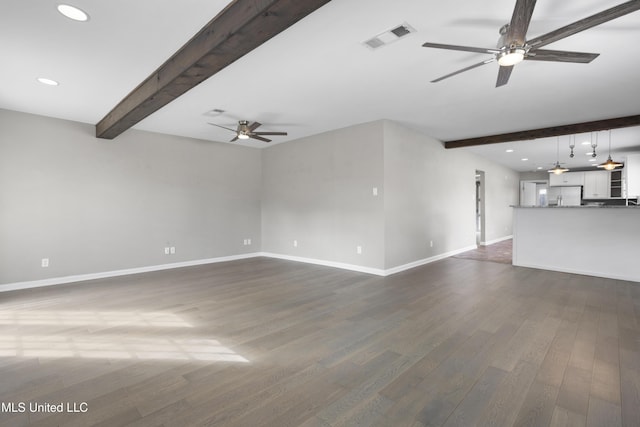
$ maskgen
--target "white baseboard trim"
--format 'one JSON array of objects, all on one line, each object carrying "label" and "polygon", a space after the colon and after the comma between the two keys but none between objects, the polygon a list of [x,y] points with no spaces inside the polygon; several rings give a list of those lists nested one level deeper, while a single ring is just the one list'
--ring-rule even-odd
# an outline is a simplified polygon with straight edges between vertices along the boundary
[{"label": "white baseboard trim", "polygon": [[224,262],[259,257],[265,257],[299,262],[337,268],[380,276],[387,276],[443,259],[476,248],[474,245],[405,264],[388,269],[381,269],[345,263],[316,259],[265,252],[258,252],[174,263],[126,269],[95,273],[84,274],[5,284],[0,286],[0,292],[66,284],[120,276],[144,273],[179,268]]},{"label": "white baseboard trim", "polygon": [[388,269],[380,269],[330,261],[315,259],[286,255],[265,252],[260,254],[261,256],[280,259],[300,262],[325,266],[338,268],[381,276],[387,276],[417,267],[449,257],[470,250],[476,249],[475,245],[463,248],[405,264]]},{"label": "white baseboard trim", "polygon": [[628,275],[612,274],[605,272],[581,270],[580,269],[566,268],[546,265],[542,266],[534,264],[522,263],[514,264],[514,266],[538,269],[543,270],[582,275],[610,279],[634,282],[640,282],[640,276],[632,276]]},{"label": "white baseboard trim", "polygon": [[513,238],[513,235],[508,235],[510,236],[505,236],[500,238],[485,242],[480,242],[481,247],[482,246],[486,246],[508,240]]},{"label": "white baseboard trim", "polygon": [[324,260],[301,257],[266,252],[262,252],[260,256],[285,260],[300,262],[311,264],[337,268],[381,276],[385,276],[385,270],[351,264]]},{"label": "white baseboard trim", "polygon": [[0,285],[0,292],[26,289],[40,287],[58,285],[91,280],[121,276],[135,274],[200,265],[224,262],[257,257],[259,253],[242,254],[213,258],[150,266],[126,269],[95,273],[84,274],[60,277],[31,281],[19,282]]},{"label": "white baseboard trim", "polygon": [[463,248],[441,254],[431,257],[415,261],[388,269],[385,270],[385,276],[398,273],[407,270],[424,265],[430,263],[462,253],[471,250],[476,249],[476,245]]}]

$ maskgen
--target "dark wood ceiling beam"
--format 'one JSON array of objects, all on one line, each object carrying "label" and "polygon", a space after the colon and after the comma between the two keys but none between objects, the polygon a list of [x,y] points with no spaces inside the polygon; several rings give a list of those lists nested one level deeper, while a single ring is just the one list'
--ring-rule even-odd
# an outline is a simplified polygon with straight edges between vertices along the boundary
[{"label": "dark wood ceiling beam", "polygon": [[574,124],[556,126],[545,128],[521,131],[509,133],[464,139],[445,141],[444,146],[449,149],[498,143],[519,141],[526,140],[592,132],[640,125],[640,115],[629,116]]},{"label": "dark wood ceiling beam", "polygon": [[234,0],[204,27],[178,51],[129,94],[96,125],[96,136],[100,138],[112,139],[140,121],[262,44],[330,1],[324,0]]}]

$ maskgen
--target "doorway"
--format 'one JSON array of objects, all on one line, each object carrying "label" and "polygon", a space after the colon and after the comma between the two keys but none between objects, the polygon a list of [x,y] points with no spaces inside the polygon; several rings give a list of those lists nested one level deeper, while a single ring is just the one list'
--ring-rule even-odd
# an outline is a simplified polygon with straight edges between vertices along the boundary
[{"label": "doorway", "polygon": [[486,241],[485,238],[485,171],[475,170],[475,190],[476,188],[475,204],[476,237],[476,245],[479,246],[484,245]]},{"label": "doorway", "polygon": [[520,182],[520,206],[548,206],[548,181],[544,180],[524,180]]}]

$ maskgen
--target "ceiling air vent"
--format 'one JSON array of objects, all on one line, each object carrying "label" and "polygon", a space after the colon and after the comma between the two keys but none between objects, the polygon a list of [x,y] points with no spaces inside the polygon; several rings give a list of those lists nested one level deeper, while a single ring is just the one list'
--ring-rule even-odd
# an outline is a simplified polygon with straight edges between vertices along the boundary
[{"label": "ceiling air vent", "polygon": [[416,31],[415,29],[405,22],[404,23],[384,32],[377,35],[363,42],[363,44],[372,49],[376,49],[396,41]]},{"label": "ceiling air vent", "polygon": [[391,30],[391,32],[397,36],[399,38],[407,35],[411,33],[411,29],[404,25],[401,25]]},{"label": "ceiling air vent", "polygon": [[373,38],[368,40],[364,42],[366,45],[373,49],[375,49],[384,45],[386,43],[380,39],[376,37]]}]

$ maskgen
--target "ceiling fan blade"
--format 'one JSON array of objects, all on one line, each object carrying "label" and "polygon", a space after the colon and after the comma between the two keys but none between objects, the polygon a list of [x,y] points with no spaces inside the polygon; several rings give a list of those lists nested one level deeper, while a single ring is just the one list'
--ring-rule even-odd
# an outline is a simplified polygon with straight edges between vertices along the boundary
[{"label": "ceiling fan blade", "polygon": [[495,61],[495,58],[492,58],[481,62],[464,68],[431,81],[431,83],[435,83],[445,79],[456,75],[464,72],[478,67]]},{"label": "ceiling fan blade", "polygon": [[260,126],[261,126],[261,123],[257,122],[253,122],[252,124],[248,126],[249,131],[251,132],[253,131]]},{"label": "ceiling fan blade", "polygon": [[514,67],[512,66],[500,66],[496,84],[496,87],[504,86],[508,83],[511,73]]},{"label": "ceiling fan blade", "polygon": [[481,53],[496,54],[501,51],[498,49],[493,49],[483,48],[464,46],[444,44],[426,42],[421,46],[426,47],[451,50],[472,52],[477,53]]},{"label": "ceiling fan blade", "polygon": [[526,36],[536,2],[536,0],[517,0],[513,13],[507,34],[506,41],[507,46],[511,45],[522,46],[525,44]]},{"label": "ceiling fan blade", "polygon": [[234,141],[238,140],[238,136],[237,135],[231,140],[229,141],[232,142],[236,142]]},{"label": "ceiling fan blade", "polygon": [[574,52],[568,51],[562,51],[541,49],[539,50],[531,50],[525,57],[525,60],[545,61],[579,63],[589,63],[599,56],[599,54],[595,53]]},{"label": "ceiling fan blade", "polygon": [[285,132],[252,132],[253,135],[276,135],[285,136],[288,134]]},{"label": "ceiling fan blade", "polygon": [[250,136],[248,137],[265,142],[271,142],[271,140],[266,138],[264,138],[255,134],[256,133],[252,133],[248,135]]},{"label": "ceiling fan blade", "polygon": [[233,132],[237,132],[236,131],[235,129],[232,129],[222,126],[212,123],[208,122],[206,123],[220,128],[222,128]]},{"label": "ceiling fan blade", "polygon": [[617,18],[638,10],[640,9],[640,0],[632,0],[588,17],[538,37],[528,40],[527,44],[535,48],[544,46],[551,43],[585,30]]}]

